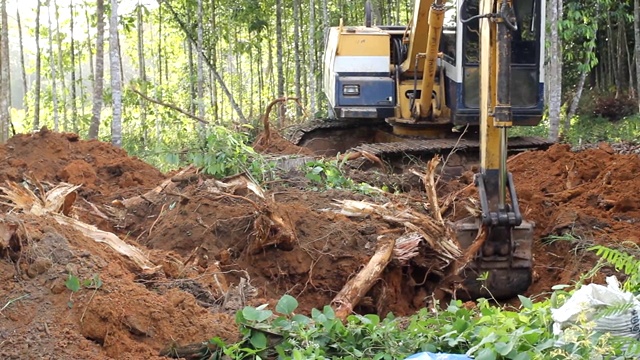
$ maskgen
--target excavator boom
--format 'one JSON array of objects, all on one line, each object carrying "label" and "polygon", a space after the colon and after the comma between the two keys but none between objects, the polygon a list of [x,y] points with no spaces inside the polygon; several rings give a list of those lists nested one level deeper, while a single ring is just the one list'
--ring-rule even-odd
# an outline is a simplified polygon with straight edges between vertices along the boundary
[{"label": "excavator boom", "polygon": [[[544,0],[416,0],[413,19],[408,26],[390,26],[374,25],[369,12],[364,26],[341,26],[330,29],[325,55],[324,86],[332,114],[331,118],[305,124],[293,129],[290,138],[294,143],[311,148],[318,154],[329,155],[357,150],[373,153],[393,163],[406,154],[429,158],[435,154],[444,155],[455,153],[461,156],[453,175],[478,163],[480,170],[475,179],[482,207],[482,215],[456,224],[458,239],[463,247],[469,247],[483,233],[486,237],[472,265],[466,268],[465,283],[467,297],[492,296],[496,298],[508,298],[524,292],[531,282],[531,262],[532,226],[522,218],[512,177],[507,170],[506,158],[510,151],[547,148],[552,143],[542,138],[508,138],[508,128],[540,124],[544,110],[543,82],[544,42]],[[476,281],[485,273],[489,275],[483,282]]]}]

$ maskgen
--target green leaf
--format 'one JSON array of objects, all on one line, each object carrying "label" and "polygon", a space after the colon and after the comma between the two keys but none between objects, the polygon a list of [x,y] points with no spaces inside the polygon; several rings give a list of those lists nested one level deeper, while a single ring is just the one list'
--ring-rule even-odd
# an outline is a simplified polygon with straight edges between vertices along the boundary
[{"label": "green leaf", "polygon": [[514,344],[511,342],[507,343],[501,342],[496,342],[494,345],[495,349],[500,355],[505,356],[511,352]]},{"label": "green leaf", "polygon": [[475,356],[475,360],[496,360],[497,356],[497,354],[493,349],[489,348],[484,348]]},{"label": "green leaf", "polygon": [[325,305],[323,309],[323,313],[326,317],[326,318],[330,320],[334,320],[335,318],[335,313],[332,307],[328,305]]},{"label": "green leaf", "polygon": [[311,322],[310,318],[304,315],[300,314],[296,314],[290,319],[293,321],[306,325],[310,323]]},{"label": "green leaf", "polygon": [[282,314],[288,315],[292,314],[294,310],[298,307],[298,302],[293,296],[286,294],[281,297],[276,306],[276,311]]},{"label": "green leaf", "polygon": [[243,318],[247,321],[260,322],[264,321],[270,317],[274,314],[269,310],[259,310],[255,308],[250,306],[246,306],[242,311]]},{"label": "green leaf", "polygon": [[531,355],[529,353],[525,352],[522,352],[518,354],[512,359],[515,360],[529,360],[531,359]]},{"label": "green leaf", "polygon": [[266,335],[262,332],[258,331],[253,331],[250,340],[250,342],[254,348],[258,349],[262,349],[266,348],[267,344],[267,339]]},{"label": "green leaf", "polygon": [[532,309],[533,307],[533,303],[530,298],[520,295],[518,295],[518,299],[519,298],[521,302],[523,307],[526,309]]},{"label": "green leaf", "polygon": [[81,288],[79,278],[69,273],[68,278],[65,282],[65,286],[70,290],[73,292],[78,292]]}]

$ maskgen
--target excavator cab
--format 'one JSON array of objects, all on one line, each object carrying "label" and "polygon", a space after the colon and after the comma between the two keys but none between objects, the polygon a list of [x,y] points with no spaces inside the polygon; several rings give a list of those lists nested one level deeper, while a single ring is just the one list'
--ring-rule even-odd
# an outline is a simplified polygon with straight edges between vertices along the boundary
[{"label": "excavator cab", "polygon": [[[323,90],[329,101],[331,117],[340,120],[387,120],[416,127],[428,128],[438,124],[444,132],[460,125],[480,126],[479,115],[480,84],[479,73],[480,37],[478,16],[480,0],[450,0],[444,3],[444,19],[439,34],[438,54],[430,54],[425,34],[430,32],[428,21],[430,7],[438,1],[428,0],[417,0],[412,22],[409,26],[374,25],[370,19],[364,26],[340,26],[330,28],[324,57]],[[513,4],[518,25],[511,35],[512,61],[511,80],[513,115],[513,123],[517,126],[532,126],[540,123],[544,109],[544,78],[543,74],[544,18],[542,0],[519,0]],[[429,114],[418,119],[414,116],[416,103],[423,98],[421,85],[426,78],[433,78],[431,96],[426,101],[433,104],[431,110],[425,110]],[[437,57],[436,71],[432,76],[425,76],[425,57],[431,56]]]}]

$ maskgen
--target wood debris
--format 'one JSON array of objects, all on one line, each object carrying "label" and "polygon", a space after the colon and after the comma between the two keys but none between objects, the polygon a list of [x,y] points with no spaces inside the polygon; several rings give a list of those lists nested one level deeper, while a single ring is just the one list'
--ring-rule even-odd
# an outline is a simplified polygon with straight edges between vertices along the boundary
[{"label": "wood debris", "polygon": [[39,182],[34,182],[39,190],[39,196],[29,188],[16,183],[7,181],[7,185],[0,188],[5,194],[0,196],[5,201],[1,203],[20,211],[42,217],[49,216],[57,221],[60,225],[70,226],[98,242],[104,243],[122,255],[130,259],[140,270],[153,272],[159,268],[148,259],[140,249],[125,242],[112,233],[100,230],[93,226],[68,216],[76,196],[75,191],[81,186],[61,183],[46,191]]}]

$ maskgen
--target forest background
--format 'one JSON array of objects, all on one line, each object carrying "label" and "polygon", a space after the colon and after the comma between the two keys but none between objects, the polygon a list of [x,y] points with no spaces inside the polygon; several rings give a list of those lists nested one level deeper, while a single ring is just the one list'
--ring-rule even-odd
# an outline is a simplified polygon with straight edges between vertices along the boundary
[{"label": "forest background", "polygon": [[[266,105],[275,98],[283,96],[298,97],[303,107],[290,105],[271,117],[280,127],[327,115],[327,104],[320,87],[322,60],[326,29],[339,23],[355,25],[364,23],[364,1],[330,0],[175,0],[158,2],[151,0],[21,0],[0,0],[0,142],[17,133],[30,132],[45,126],[53,130],[77,132],[83,138],[96,138],[113,143],[163,169],[178,166],[194,148],[206,152],[218,142],[229,143],[229,137],[239,141],[250,141],[260,130],[260,119]],[[632,140],[640,137],[638,122],[640,83],[640,0],[547,0],[547,34],[546,91],[548,110],[544,122],[537,127],[519,128],[513,132],[540,135],[573,143]],[[415,2],[406,0],[372,0],[375,23],[407,25]]]}]

